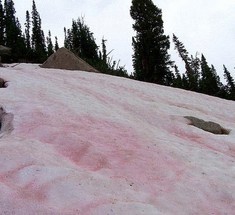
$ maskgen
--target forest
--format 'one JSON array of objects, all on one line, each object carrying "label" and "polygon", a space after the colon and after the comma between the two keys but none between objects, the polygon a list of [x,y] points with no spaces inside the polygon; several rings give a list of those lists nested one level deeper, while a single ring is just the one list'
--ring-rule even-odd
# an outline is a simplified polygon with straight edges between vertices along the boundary
[{"label": "forest", "polygon": [[[230,100],[235,100],[235,82],[230,72],[225,65],[223,66],[224,78],[227,83],[223,84],[213,65],[208,63],[204,54],[198,55],[189,54],[182,41],[174,34],[172,36],[172,41],[170,41],[170,36],[164,34],[164,23],[162,19],[162,10],[155,5],[152,0],[132,0],[130,11],[130,15],[134,22],[133,27],[135,34],[132,39],[133,53],[132,57],[134,73],[129,74],[125,67],[120,65],[120,60],[116,61],[110,55],[112,51],[107,51],[106,44],[107,40],[103,38],[100,45],[96,43],[94,35],[82,16],[72,20],[71,27],[64,27],[64,42],[63,46],[73,52],[101,72],[107,74],[124,77],[146,82],[164,85],[202,93]],[[36,5],[35,0],[32,0],[32,11],[25,11],[25,21],[23,29],[16,15],[16,12],[13,0],[0,0],[0,45],[11,48],[11,54],[0,50],[1,59],[3,63],[23,62],[30,63],[42,63],[52,54],[59,49],[58,37],[52,38],[50,29],[45,36],[42,26],[42,21]],[[170,44],[173,44],[184,64],[185,71],[179,71],[179,67],[171,59],[169,52]]]}]

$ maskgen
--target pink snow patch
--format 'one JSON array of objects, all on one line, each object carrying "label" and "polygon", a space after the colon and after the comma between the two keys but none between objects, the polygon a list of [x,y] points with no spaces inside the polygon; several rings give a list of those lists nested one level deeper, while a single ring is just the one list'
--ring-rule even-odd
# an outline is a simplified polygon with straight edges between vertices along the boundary
[{"label": "pink snow patch", "polygon": [[[235,103],[191,92],[109,76],[75,71],[51,70],[42,69],[35,65],[20,64],[13,68],[0,68],[0,76],[9,82],[9,87],[0,90],[0,100],[7,112],[14,115],[13,125],[14,130],[0,138],[0,214],[49,214],[64,215],[79,214],[83,215],[124,214],[136,214],[140,215],[167,214],[185,215],[192,214],[233,214],[235,210],[235,171],[234,167],[235,161],[235,137],[234,132],[235,126],[233,114],[235,110]],[[228,136],[213,135],[188,125],[183,115],[198,117],[207,120],[214,120],[232,131]]]}]

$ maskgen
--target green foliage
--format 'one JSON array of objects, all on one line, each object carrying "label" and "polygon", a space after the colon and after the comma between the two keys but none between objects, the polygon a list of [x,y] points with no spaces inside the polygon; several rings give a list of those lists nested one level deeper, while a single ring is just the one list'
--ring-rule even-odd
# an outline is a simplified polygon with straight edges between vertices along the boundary
[{"label": "green foliage", "polygon": [[5,27],[4,22],[4,11],[2,3],[2,1],[0,0],[0,45],[1,45],[5,44],[4,39],[4,25]]},{"label": "green foliage", "polygon": [[46,51],[45,38],[44,33],[41,27],[41,19],[36,7],[35,1],[33,0],[32,11],[32,48],[34,56],[35,62],[41,63],[46,60],[47,55]]},{"label": "green foliage", "polygon": [[48,57],[54,53],[54,49],[51,37],[51,33],[49,30],[48,35],[46,39],[47,47],[47,57]]},{"label": "green foliage", "polygon": [[220,79],[213,65],[209,66],[204,55],[201,56],[201,61],[196,54],[196,58],[191,55],[191,59],[183,43],[179,41],[179,40],[173,33],[173,41],[176,49],[179,55],[184,62],[186,71],[182,74],[182,79],[177,66],[175,66],[175,78],[172,86],[194,91],[200,92],[206,94],[223,98],[235,100],[235,85],[234,80],[229,72],[224,65],[224,76],[228,84],[224,86],[220,81]]},{"label": "green foliage", "polygon": [[227,83],[227,85],[225,85],[225,90],[227,93],[227,99],[230,99],[235,100],[235,83],[233,78],[228,70],[225,66],[226,65],[223,65],[224,71],[224,77]]},{"label": "green foliage", "polygon": [[55,51],[57,51],[59,49],[58,40],[57,36],[55,36],[55,44],[54,48],[55,46]]},{"label": "green foliage", "polygon": [[202,54],[201,61],[201,78],[199,83],[200,87],[200,91],[206,94],[215,96],[219,93],[220,89],[220,82],[216,73],[216,71],[214,67],[213,66],[209,67],[205,57]]},{"label": "green foliage", "polygon": [[194,58],[191,54],[191,57],[187,56],[189,55],[183,43],[173,34],[173,42],[177,51],[179,55],[183,61],[185,65],[187,81],[188,82],[186,85],[186,78],[185,81],[185,85],[186,89],[194,91],[198,91],[199,89],[199,73],[200,61],[196,54],[196,56]]},{"label": "green foliage", "polygon": [[75,21],[74,19],[72,22],[72,28],[67,30],[67,32],[65,28],[65,47],[72,51],[76,54],[83,59],[87,61],[96,61],[98,58],[98,47],[95,42],[95,39],[92,32],[91,32],[89,28],[85,23],[83,18],[79,18]]},{"label": "green foliage", "polygon": [[180,74],[180,72],[177,66],[175,64],[174,68],[175,76],[173,82],[173,87],[182,88],[183,88],[183,82],[182,78]]},{"label": "green foliage", "polygon": [[31,49],[30,33],[31,22],[30,17],[29,11],[27,9],[26,14],[26,18],[25,29],[26,45],[27,50],[30,51]]},{"label": "green foliage", "polygon": [[4,32],[2,40],[3,44],[4,45],[11,48],[12,49],[12,53],[11,57],[14,61],[20,58],[23,58],[26,51],[26,47],[24,38],[22,35],[21,27],[17,17],[15,17],[15,13],[16,13],[14,6],[14,2],[11,0],[5,0],[4,3],[4,10],[3,23],[4,23],[2,27]]},{"label": "green foliage", "polygon": [[132,37],[132,43],[134,52],[133,57],[134,75],[137,80],[161,84],[170,84],[172,77],[172,75],[169,67],[171,66],[170,55],[167,53],[170,47],[169,36],[164,35],[163,23],[162,16],[162,11],[157,7],[153,4],[152,0],[132,0],[132,6],[131,4],[130,14],[134,21],[133,28],[136,32],[136,36]]},{"label": "green foliage", "polygon": [[108,55],[112,52],[107,53],[106,44],[106,40],[102,38],[102,45],[101,43],[102,50],[99,50],[99,48],[95,41],[93,34],[85,23],[83,18],[78,18],[77,21],[73,20],[71,29],[64,28],[64,36],[65,34],[64,44],[65,48],[70,50],[94,67],[103,73],[119,76],[129,77],[128,76],[127,72],[123,66],[119,66],[119,62],[113,61]]}]

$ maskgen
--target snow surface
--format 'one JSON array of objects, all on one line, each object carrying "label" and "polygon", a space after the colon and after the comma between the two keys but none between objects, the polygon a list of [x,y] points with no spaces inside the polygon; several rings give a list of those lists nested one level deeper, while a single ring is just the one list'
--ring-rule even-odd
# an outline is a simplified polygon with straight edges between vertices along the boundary
[{"label": "snow surface", "polygon": [[[19,64],[0,69],[0,77],[8,81],[8,88],[0,88],[0,105],[4,107],[7,113],[14,113],[14,129],[11,134],[6,134],[0,138],[0,214],[45,214],[68,215],[73,214],[90,215],[141,215],[172,214],[176,215],[213,214],[235,214],[235,102],[221,99],[173,88],[151,84],[100,74],[77,71],[70,71],[50,69],[42,69],[38,65],[26,64]],[[229,135],[215,135],[189,125],[187,120],[182,116],[192,116],[218,123],[231,131]]]}]

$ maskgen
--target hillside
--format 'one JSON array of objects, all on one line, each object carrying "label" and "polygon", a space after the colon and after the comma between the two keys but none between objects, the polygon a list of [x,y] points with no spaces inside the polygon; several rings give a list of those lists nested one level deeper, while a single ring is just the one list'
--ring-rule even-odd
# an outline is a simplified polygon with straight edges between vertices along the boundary
[{"label": "hillside", "polygon": [[[177,214],[181,215],[196,214],[235,214],[235,102],[173,88],[140,82],[101,74],[78,71],[71,71],[41,68],[37,65],[27,64],[10,65],[6,68],[0,68],[0,77],[7,81],[8,88],[0,88],[0,104],[7,115],[5,122],[1,121],[0,146],[0,214],[55,214],[68,215],[75,214],[88,215],[121,214],[136,215]],[[193,116],[204,120],[218,123],[230,131],[229,135],[215,135],[192,126],[184,116]],[[14,127],[13,131],[10,125]]]}]

